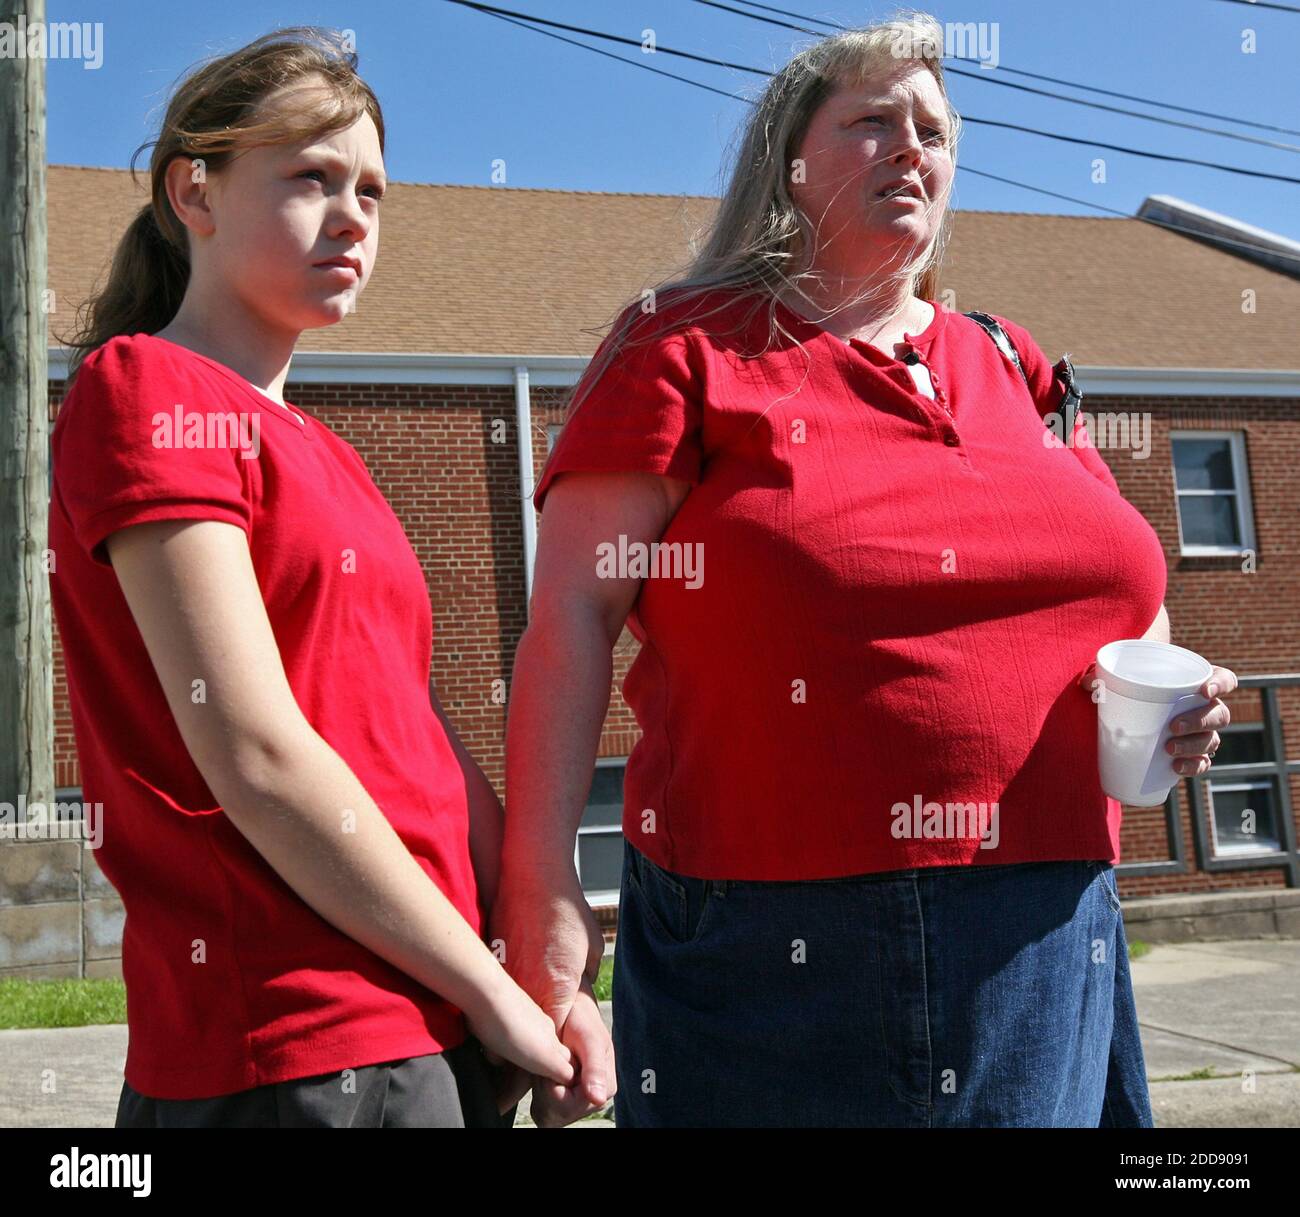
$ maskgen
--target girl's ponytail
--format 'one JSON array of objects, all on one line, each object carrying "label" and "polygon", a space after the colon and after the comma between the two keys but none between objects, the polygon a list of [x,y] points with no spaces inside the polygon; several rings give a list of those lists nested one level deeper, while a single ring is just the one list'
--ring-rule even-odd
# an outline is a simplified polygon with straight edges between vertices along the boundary
[{"label": "girl's ponytail", "polygon": [[178,248],[160,231],[152,202],[142,207],[116,247],[106,285],[83,304],[79,317],[80,328],[68,343],[72,348],[68,375],[71,381],[84,356],[116,335],[158,332],[172,320],[179,308],[189,280],[188,252]]},{"label": "girl's ponytail", "polygon": [[[79,307],[76,333],[63,340],[70,349],[69,384],[87,354],[115,336],[157,332],[170,323],[180,308],[190,277],[188,233],[171,208],[166,189],[167,167],[178,155],[203,166],[206,173],[218,172],[237,152],[259,144],[286,142],[345,129],[366,113],[374,121],[383,152],[384,119],[375,95],[357,73],[357,57],[347,37],[311,26],[276,30],[236,51],[203,64],[180,82],[168,105],[158,138],[137,151],[151,147],[151,200],[135,217],[115,250],[106,283]],[[307,82],[327,85],[327,90],[303,89],[301,104],[287,117],[258,121],[255,111],[262,99],[279,89]]]}]

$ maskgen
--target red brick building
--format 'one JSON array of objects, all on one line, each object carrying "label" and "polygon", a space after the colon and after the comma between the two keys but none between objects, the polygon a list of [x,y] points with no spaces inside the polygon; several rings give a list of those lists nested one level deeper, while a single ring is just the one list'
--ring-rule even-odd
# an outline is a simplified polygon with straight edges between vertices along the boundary
[{"label": "red brick building", "polygon": [[[526,570],[534,525],[525,512],[522,485],[539,473],[570,388],[620,307],[689,259],[692,235],[711,218],[713,199],[397,184],[385,199],[380,256],[371,284],[344,324],[304,335],[285,393],[355,445],[398,514],[426,571],[435,616],[435,683],[461,735],[499,790],[503,789],[505,703],[514,651],[526,621]],[[1051,359],[1071,352],[1090,413],[1100,415],[1093,436],[1124,493],[1162,537],[1169,567],[1168,608],[1175,641],[1248,678],[1300,673],[1300,486],[1294,466],[1300,446],[1300,277],[1235,250],[1133,220],[960,212],[942,278],[943,299],[950,308],[997,311],[1025,325]],[[1244,688],[1230,699],[1234,720],[1208,778],[1181,782],[1168,808],[1126,810],[1120,883],[1125,896],[1300,885],[1294,813],[1300,794],[1297,766],[1229,772],[1228,765],[1300,757],[1300,685]],[[143,193],[124,171],[52,167],[49,176],[51,334],[64,333]],[[615,680],[578,861],[594,904],[616,897],[621,767],[639,734],[618,688],[637,645],[626,631],[616,651]],[[57,786],[72,792],[80,782],[56,638]],[[101,891],[100,969],[111,968],[112,891]],[[57,413],[67,358],[51,350],[51,412]],[[1130,415],[1139,419],[1123,447],[1106,447]],[[1239,829],[1247,805],[1258,815],[1253,837]],[[1267,722],[1263,702],[1275,705],[1279,721]]]}]

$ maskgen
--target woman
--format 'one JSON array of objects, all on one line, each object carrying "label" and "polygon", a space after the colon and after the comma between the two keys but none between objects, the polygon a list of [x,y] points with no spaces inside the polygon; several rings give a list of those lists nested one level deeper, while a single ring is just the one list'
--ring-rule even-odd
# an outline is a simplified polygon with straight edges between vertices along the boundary
[{"label": "woman", "polygon": [[520,1096],[516,1067],[568,1083],[574,1070],[551,1022],[506,974],[478,933],[495,895],[502,813],[491,787],[452,730],[429,683],[432,630],[426,579],[400,524],[352,447],[282,393],[299,333],[342,321],[374,269],[384,182],[381,108],[340,41],[310,29],[272,33],[191,73],[171,98],[151,160],[152,198],[129,228],[75,345],[75,379],[54,426],[50,540],[58,562],[52,582],[86,796],[106,808],[100,864],[126,906],[122,967],[127,990],[129,1045],[117,1126],[498,1126]]},{"label": "woman", "polygon": [[[542,513],[531,622],[517,656],[507,746],[507,829],[494,931],[513,943],[507,966],[548,1011],[566,1008],[596,959],[597,934],[572,866],[573,845],[609,692],[610,650],[626,619],[643,645],[623,688],[644,732],[625,773],[625,854],[613,995],[619,1125],[1150,1126],[1151,1118],[1114,873],[1121,810],[1100,791],[1088,663],[1103,642],[1134,635],[1168,639],[1162,546],[1092,448],[1044,443],[1044,420],[1064,395],[1031,335],[1006,319],[1031,390],[979,326],[935,299],[959,122],[943,88],[937,22],[921,16],[829,38],[794,57],[758,101],[708,242],[684,277],[657,292],[651,314],[629,308],[594,359],[535,494]],[[1200,772],[1229,715],[1220,700],[1188,718],[1180,771]],[[563,1086],[538,1086],[533,1110],[558,1123],[582,1112],[588,1097]],[[603,1044],[561,1031],[585,1072],[602,1067]],[[1236,686],[1232,673],[1216,667],[1208,697]],[[599,554],[650,555],[611,571]]]}]

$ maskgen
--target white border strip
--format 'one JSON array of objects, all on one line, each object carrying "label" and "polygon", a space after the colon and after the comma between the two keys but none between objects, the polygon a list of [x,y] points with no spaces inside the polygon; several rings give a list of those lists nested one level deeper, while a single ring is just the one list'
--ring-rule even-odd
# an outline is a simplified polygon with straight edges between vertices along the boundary
[{"label": "white border strip", "polygon": [[[287,380],[287,384],[399,384],[515,386],[517,367],[526,367],[532,385],[563,386],[575,385],[590,359],[580,356],[512,355],[442,355],[438,354],[301,352],[294,355]],[[51,347],[48,353],[49,379],[66,379],[68,364],[67,349]]]},{"label": "white border strip", "polygon": [[1126,368],[1074,365],[1080,390],[1085,394],[1124,396],[1186,396],[1269,397],[1300,398],[1300,370],[1255,369],[1173,368]]},{"label": "white border strip", "polygon": [[[590,361],[583,356],[301,352],[294,356],[288,379],[288,384],[373,384],[496,385],[514,388],[517,368],[525,367],[532,386],[572,386]],[[1102,396],[1200,396],[1300,398],[1300,370],[1250,369],[1105,367],[1076,364],[1075,371],[1082,392]],[[65,348],[50,348],[48,355],[49,379],[65,379],[68,361]]]}]

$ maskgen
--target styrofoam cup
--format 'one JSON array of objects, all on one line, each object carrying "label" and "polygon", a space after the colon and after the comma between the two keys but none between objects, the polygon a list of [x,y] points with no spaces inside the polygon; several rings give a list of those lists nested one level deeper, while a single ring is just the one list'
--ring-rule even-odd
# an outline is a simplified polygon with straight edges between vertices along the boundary
[{"label": "styrofoam cup", "polygon": [[1128,805],[1146,807],[1161,805],[1181,776],[1164,744],[1171,738],[1170,721],[1187,710],[1212,704],[1199,691],[1214,671],[1208,660],[1185,648],[1149,640],[1124,639],[1105,644],[1096,654],[1096,676],[1103,683],[1098,708],[1098,748],[1101,785],[1106,794]]}]

